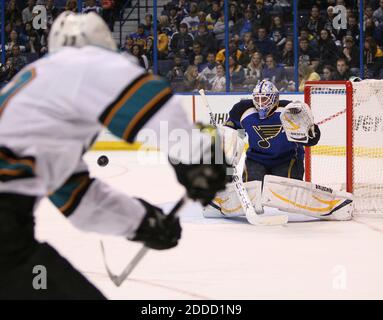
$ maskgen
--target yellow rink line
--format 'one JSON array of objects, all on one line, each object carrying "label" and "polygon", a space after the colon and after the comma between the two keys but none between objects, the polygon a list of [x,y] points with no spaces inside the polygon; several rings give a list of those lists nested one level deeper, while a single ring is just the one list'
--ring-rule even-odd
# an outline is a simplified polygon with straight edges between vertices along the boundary
[{"label": "yellow rink line", "polygon": [[91,148],[90,150],[95,151],[139,151],[137,150],[146,151],[157,151],[158,149],[154,147],[146,146],[144,147],[141,143],[135,142],[137,143],[127,143],[123,141],[97,141]]},{"label": "yellow rink line", "polygon": [[[106,150],[115,151],[158,151],[158,149],[154,147],[148,146],[144,146],[140,143],[128,143],[121,141],[97,141],[91,148],[92,151],[108,151]],[[346,148],[339,146],[316,146],[311,148],[311,154],[318,156],[345,156],[346,152]],[[361,157],[374,158],[383,158],[383,148],[378,148],[356,147],[355,150],[355,156]]]},{"label": "yellow rink line", "polygon": [[[311,153],[312,155],[323,156],[345,156],[346,154],[346,147],[342,146],[314,146],[316,147],[311,147]],[[354,150],[354,156],[360,157],[373,158],[383,158],[383,148],[377,148],[359,147],[355,147]]]}]

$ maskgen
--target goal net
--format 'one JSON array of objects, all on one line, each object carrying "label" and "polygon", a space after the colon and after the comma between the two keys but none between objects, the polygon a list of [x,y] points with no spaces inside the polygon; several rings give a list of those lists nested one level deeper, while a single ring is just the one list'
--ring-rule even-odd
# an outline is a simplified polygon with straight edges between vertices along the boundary
[{"label": "goal net", "polygon": [[383,217],[383,80],[365,80],[360,82],[336,81],[308,82],[305,88],[305,101],[312,109],[315,121],[321,129],[321,139],[317,146],[310,148],[306,148],[306,181],[322,184],[340,190],[346,190],[354,194],[355,214],[371,214]]}]

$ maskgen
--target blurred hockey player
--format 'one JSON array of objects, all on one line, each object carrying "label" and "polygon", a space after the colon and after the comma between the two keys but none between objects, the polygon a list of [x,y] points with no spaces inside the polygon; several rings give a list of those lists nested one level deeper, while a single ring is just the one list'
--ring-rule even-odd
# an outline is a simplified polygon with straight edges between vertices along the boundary
[{"label": "blurred hockey player", "polygon": [[[166,121],[170,129],[181,129],[191,131],[192,127],[181,107],[178,98],[173,95],[168,83],[161,78],[145,72],[132,57],[117,54],[116,45],[107,26],[99,16],[93,13],[78,15],[65,12],[55,20],[49,36],[49,55],[27,66],[1,91],[0,98],[0,298],[103,299],[104,295],[47,243],[39,243],[34,236],[34,223],[33,212],[43,197],[48,196],[51,201],[74,226],[86,231],[119,236],[144,243],[147,247],[160,250],[175,247],[181,235],[181,227],[178,218],[169,218],[160,209],[141,199],[131,198],[90,176],[82,155],[88,150],[103,127],[107,127],[112,133],[128,142],[134,142],[141,129],[151,129],[159,135],[160,123]],[[198,142],[190,149],[202,152],[191,152],[191,158],[178,158],[169,153],[169,158],[178,160],[179,164],[173,164],[179,182],[185,186],[188,196],[205,204],[213,199],[216,192],[224,189],[226,182],[226,164],[215,163],[215,153],[211,151],[210,164],[200,163],[201,156],[214,147],[214,140],[207,134],[200,131]],[[47,290],[33,290],[33,267],[43,265],[47,271]],[[206,146],[206,150],[200,150],[199,145]]]}]

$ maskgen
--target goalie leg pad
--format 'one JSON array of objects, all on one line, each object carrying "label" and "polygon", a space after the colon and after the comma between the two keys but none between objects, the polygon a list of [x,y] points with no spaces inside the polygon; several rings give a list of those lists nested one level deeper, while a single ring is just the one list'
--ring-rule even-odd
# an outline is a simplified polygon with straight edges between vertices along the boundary
[{"label": "goalie leg pad", "polygon": [[[205,218],[232,217],[245,216],[245,213],[241,205],[240,201],[236,192],[233,184],[227,184],[225,191],[219,192],[214,199],[208,206],[203,209],[203,214]],[[252,203],[256,209],[260,210],[259,207],[261,207],[261,197],[262,181],[252,181],[244,183],[244,185],[248,193]]]},{"label": "goalie leg pad", "polygon": [[342,221],[351,219],[353,210],[353,198],[352,194],[342,191],[337,191],[327,187],[302,181],[274,176],[266,175],[264,181],[264,185],[262,193],[262,204],[265,206],[274,207],[287,212],[298,213],[326,220],[338,220]]}]

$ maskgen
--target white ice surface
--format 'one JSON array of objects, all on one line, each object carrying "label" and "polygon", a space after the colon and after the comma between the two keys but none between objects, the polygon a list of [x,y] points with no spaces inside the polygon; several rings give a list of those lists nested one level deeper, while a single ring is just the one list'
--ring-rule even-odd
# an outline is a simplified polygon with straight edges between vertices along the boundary
[{"label": "white ice surface", "polygon": [[[367,299],[383,299],[383,219],[362,217],[350,222],[324,222],[298,215],[289,215],[290,222],[287,226],[271,227],[253,227],[243,220],[203,219],[199,204],[191,203],[182,211],[183,236],[179,246],[174,249],[160,252],[150,251],[123,285],[117,288],[108,278],[103,265],[99,242],[101,237],[95,234],[86,234],[72,227],[49,202],[44,200],[37,211],[37,237],[50,243],[77,268],[81,271],[110,299],[326,299],[358,298]],[[183,195],[183,188],[177,184],[173,171],[163,158],[163,164],[154,163],[159,154],[152,152],[144,156],[134,152],[103,152],[111,159],[107,167],[98,167],[96,161],[101,152],[90,152],[85,157],[93,174],[128,194],[142,197],[167,209]],[[114,272],[119,273],[139,249],[141,245],[113,237],[103,237],[109,262]],[[270,209],[267,214],[276,212]],[[147,164],[142,164],[144,158]]]}]

